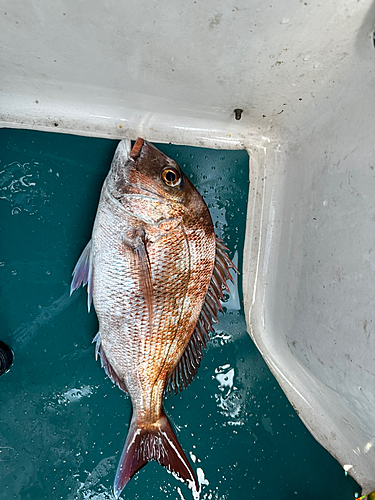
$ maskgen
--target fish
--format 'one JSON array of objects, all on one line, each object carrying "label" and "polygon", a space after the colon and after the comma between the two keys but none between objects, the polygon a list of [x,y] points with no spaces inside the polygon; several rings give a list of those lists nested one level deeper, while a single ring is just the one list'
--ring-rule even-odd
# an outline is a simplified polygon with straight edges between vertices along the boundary
[{"label": "fish", "polygon": [[109,378],[130,397],[133,411],[125,443],[115,477],[113,491],[117,499],[133,475],[150,461],[155,460],[184,481],[193,492],[199,489],[197,478],[175,434],[163,408],[163,396],[167,393],[178,393],[192,382],[200,365],[214,323],[218,322],[218,312],[223,309],[224,291],[229,292],[227,280],[232,280],[231,269],[238,272],[227,254],[228,249],[216,236],[208,207],[202,197],[177,163],[144,139],[138,138],[132,148],[130,140],[124,139],[118,144],[107,176],[104,181],[90,240],[84,249],[73,271],[70,293],[87,284],[89,312],[93,302],[100,329],[94,338],[96,355]]}]

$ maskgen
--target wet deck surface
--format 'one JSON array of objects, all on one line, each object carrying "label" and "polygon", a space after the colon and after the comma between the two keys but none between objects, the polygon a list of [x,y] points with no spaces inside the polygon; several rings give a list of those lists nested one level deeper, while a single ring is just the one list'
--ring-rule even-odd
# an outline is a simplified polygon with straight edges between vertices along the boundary
[{"label": "wet deck surface", "polygon": [[[102,183],[118,141],[3,129],[0,133],[0,338],[14,350],[15,358],[11,371],[0,377],[0,499],[100,500],[113,498],[112,485],[131,414],[130,400],[108,379],[95,358],[92,340],[98,329],[95,312],[87,313],[85,289],[68,296],[71,272],[90,235]],[[200,500],[230,500],[261,498],[315,500],[319,498],[350,500],[359,488],[344,472],[340,466],[309,434],[290,405],[246,332],[241,293],[228,303],[194,381],[183,393],[167,398],[165,407],[181,444],[193,463],[201,484]],[[224,239],[234,259],[242,260],[248,186],[248,155],[240,151],[215,151],[197,148],[159,145],[160,149],[177,161],[204,197],[211,211],[218,235]],[[124,490],[122,499],[191,499],[190,490],[154,461],[140,471]]]}]

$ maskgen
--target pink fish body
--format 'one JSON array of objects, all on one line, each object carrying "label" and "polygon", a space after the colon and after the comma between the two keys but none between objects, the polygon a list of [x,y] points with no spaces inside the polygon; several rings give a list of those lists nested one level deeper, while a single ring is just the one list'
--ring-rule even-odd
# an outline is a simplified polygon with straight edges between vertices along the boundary
[{"label": "pink fish body", "polygon": [[205,202],[177,164],[143,139],[138,139],[132,149],[130,141],[124,140],[119,143],[108,176],[104,181],[91,239],[74,268],[71,293],[82,284],[88,284],[88,306],[93,301],[99,321],[99,331],[96,336],[96,354],[100,355],[102,365],[113,381],[131,397],[133,413],[128,433],[115,478],[114,493],[117,499],[130,478],[152,458],[178,475],[194,490],[199,489],[196,476],[172,429],[163,409],[162,401],[165,390],[179,392],[192,381],[197,371],[212,323],[216,322],[223,288],[227,289],[226,280],[231,279],[229,268],[234,267],[225,252],[225,247],[215,237],[212,221]]}]

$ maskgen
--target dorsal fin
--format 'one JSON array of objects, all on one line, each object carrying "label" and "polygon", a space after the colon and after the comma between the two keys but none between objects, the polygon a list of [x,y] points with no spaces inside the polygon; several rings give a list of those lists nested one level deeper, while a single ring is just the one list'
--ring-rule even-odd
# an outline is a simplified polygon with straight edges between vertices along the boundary
[{"label": "dorsal fin", "polygon": [[234,281],[230,273],[230,269],[234,269],[238,274],[238,271],[226,253],[227,247],[224,246],[222,240],[216,238],[216,251],[214,269],[202,309],[194,330],[188,343],[183,353],[174,370],[167,381],[166,387],[165,391],[170,394],[173,392],[176,394],[191,383],[197,373],[203,354],[203,348],[207,348],[206,343],[210,340],[209,332],[213,330],[212,323],[218,323],[217,314],[222,308],[220,300],[224,298],[222,290],[230,291],[226,283],[228,279]]}]

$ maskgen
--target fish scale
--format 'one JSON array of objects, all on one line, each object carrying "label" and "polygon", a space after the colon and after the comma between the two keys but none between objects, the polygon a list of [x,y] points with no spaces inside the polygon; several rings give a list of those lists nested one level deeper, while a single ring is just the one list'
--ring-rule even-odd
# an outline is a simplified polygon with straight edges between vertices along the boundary
[{"label": "fish scale", "polygon": [[91,238],[78,261],[73,273],[71,293],[81,285],[88,284],[88,306],[93,300],[99,323],[96,351],[106,372],[119,387],[129,394],[134,409],[115,479],[114,492],[116,498],[134,474],[150,460],[155,460],[174,472],[194,490],[198,490],[198,483],[194,472],[173,431],[164,411],[162,402],[165,390],[176,392],[190,384],[198,369],[212,322],[216,322],[225,281],[231,279],[229,268],[234,267],[225,253],[225,247],[215,237],[212,221],[205,202],[177,164],[143,139],[138,139],[132,149],[129,141],[121,141],[117,149],[108,175],[104,182]]}]

